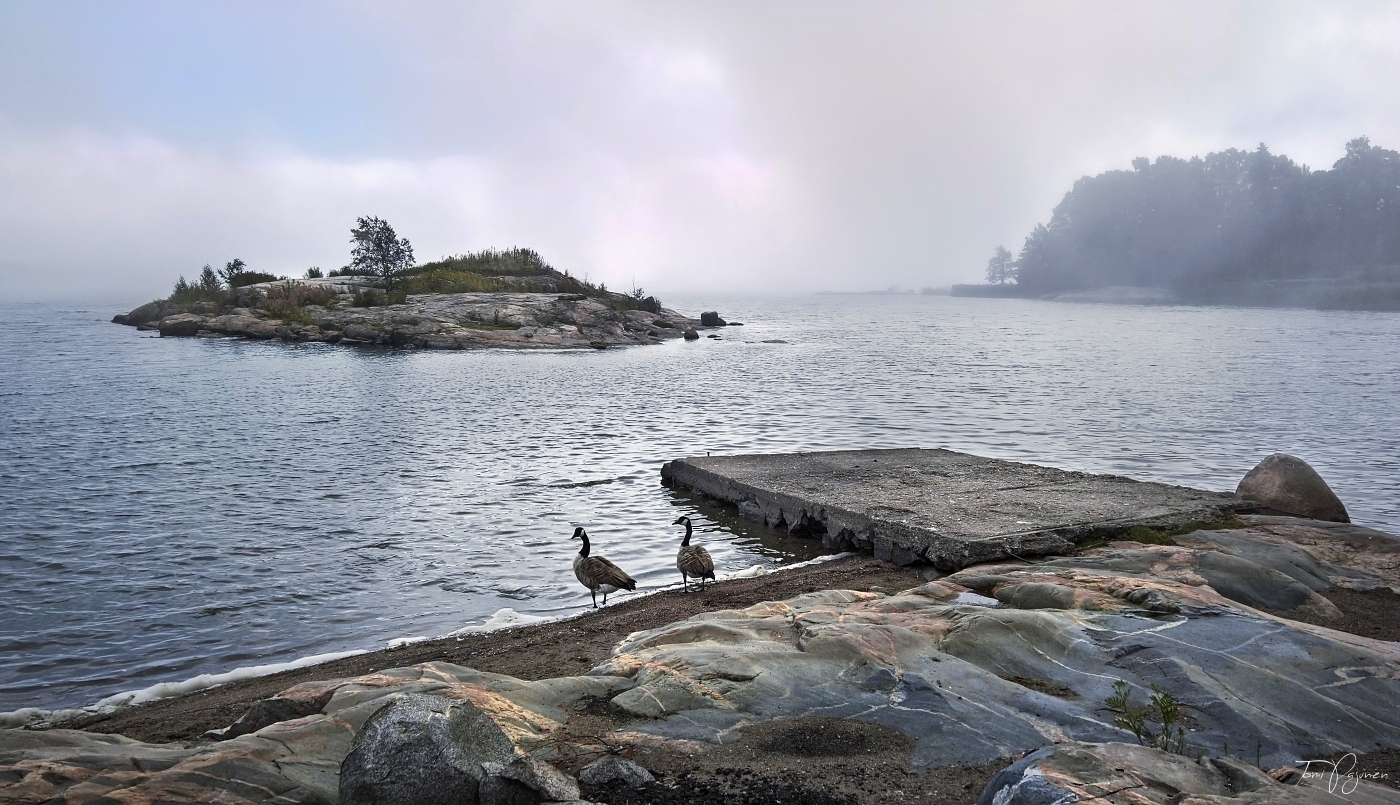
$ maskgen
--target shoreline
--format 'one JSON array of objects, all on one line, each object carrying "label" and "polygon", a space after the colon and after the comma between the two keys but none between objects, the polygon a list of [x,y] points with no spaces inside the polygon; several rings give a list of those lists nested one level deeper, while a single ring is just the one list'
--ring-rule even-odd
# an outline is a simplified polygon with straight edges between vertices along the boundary
[{"label": "shoreline", "polygon": [[[77,729],[101,733],[118,733],[141,741],[158,742],[202,740],[205,732],[229,726],[255,703],[302,682],[358,676],[385,669],[432,661],[448,661],[485,671],[532,679],[584,673],[607,658],[613,646],[630,632],[653,628],[706,611],[743,607],[832,586],[863,590],[875,585],[891,592],[924,582],[918,568],[900,568],[869,556],[848,556],[815,563],[803,563],[747,578],[733,578],[717,582],[704,593],[685,593],[670,587],[628,598],[597,610],[587,609],[574,615],[491,631],[438,637],[389,648],[367,650],[337,659],[241,680],[124,707],[111,712],[86,714],[46,725],[43,729]],[[579,640],[561,651],[549,648],[548,640],[563,633]],[[535,650],[546,652],[544,661]]]},{"label": "shoreline", "polygon": [[[1400,804],[1400,742],[1372,742],[1396,722],[1381,703],[1400,693],[1400,676],[1374,673],[1343,687],[1333,684],[1337,661],[1378,668],[1400,666],[1400,537],[1355,525],[1270,515],[1246,515],[1238,525],[1149,541],[1114,540],[1058,556],[976,565],[948,574],[924,564],[899,566],[869,555],[847,556],[753,577],[719,581],[702,593],[667,588],[562,619],[403,644],[36,729],[0,729],[0,765],[36,803],[88,778],[160,800],[181,789],[203,800],[257,778],[269,793],[249,801],[360,805],[365,752],[398,752],[377,722],[409,718],[395,735],[428,735],[431,723],[411,720],[424,707],[465,708],[508,730],[518,761],[545,771],[562,795],[541,798],[643,805],[903,803],[911,793],[935,805],[966,805],[1013,790],[1017,779],[1053,780],[1057,792],[1090,796],[1125,773],[1172,793],[1220,796],[1222,805],[1263,786],[1275,805],[1334,802],[1293,769],[1301,759],[1354,759],[1369,778],[1361,802]],[[1131,680],[1136,693],[1164,681],[1189,714],[1188,753],[1136,743],[1103,706],[1114,678]],[[586,771],[600,757],[625,758],[656,778],[655,782],[600,781]],[[1215,679],[1228,679],[1237,702],[1203,706]],[[1296,701],[1259,722],[1262,704],[1274,701],[1281,681]],[[424,774],[434,774],[434,755],[390,756]],[[1208,675],[1202,680],[1160,674],[1179,661]],[[1234,657],[1234,648],[1254,644],[1276,646],[1276,651]],[[1358,716],[1342,725],[1331,716],[1338,705]]]},{"label": "shoreline", "polygon": [[594,349],[662,343],[674,339],[697,340],[698,330],[725,326],[716,314],[707,313],[694,320],[651,299],[643,301],[611,292],[596,296],[551,290],[552,286],[508,290],[412,294],[394,303],[382,299],[368,305],[360,294],[375,291],[363,278],[341,277],[275,281],[239,287],[217,301],[154,301],[113,317],[111,322],[170,337],[239,337],[248,339],[452,350],[498,348],[521,350],[560,349]]},{"label": "shoreline", "polygon": [[[197,674],[186,679],[156,682],[141,688],[125,690],[103,697],[93,704],[68,707],[25,706],[11,711],[0,711],[0,728],[43,729],[65,728],[75,723],[86,723],[142,706],[284,673],[319,667],[341,660],[362,655],[396,651],[406,647],[502,632],[506,630],[554,624],[586,616],[599,610],[587,609],[563,614],[541,615],[522,613],[508,607],[484,617],[481,623],[470,623],[445,634],[391,638],[377,648],[358,648],[312,654],[281,662],[271,662]],[[756,564],[742,570],[719,575],[718,582],[759,578],[857,556],[852,552],[825,554],[812,559],[772,567]],[[630,594],[613,605],[680,590],[682,586],[674,583]]]}]

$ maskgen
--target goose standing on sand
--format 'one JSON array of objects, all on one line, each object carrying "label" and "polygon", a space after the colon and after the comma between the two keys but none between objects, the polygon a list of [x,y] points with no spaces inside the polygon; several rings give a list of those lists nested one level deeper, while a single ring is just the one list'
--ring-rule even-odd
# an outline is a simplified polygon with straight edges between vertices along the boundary
[{"label": "goose standing on sand", "polygon": [[582,539],[582,547],[572,564],[577,580],[590,590],[594,607],[599,607],[595,596],[600,590],[604,595],[604,605],[608,593],[621,589],[632,591],[636,590],[636,583],[631,577],[606,558],[599,556],[590,556],[590,544],[588,535],[582,527],[577,527],[571,539]]},{"label": "goose standing on sand", "polygon": [[692,524],[688,517],[682,516],[672,524],[685,524],[685,535],[677,555],[676,565],[683,577],[683,588],[688,589],[688,577],[695,577],[699,579],[701,591],[704,591],[704,582],[706,578],[715,580],[713,559],[704,547],[690,545],[692,533]]}]

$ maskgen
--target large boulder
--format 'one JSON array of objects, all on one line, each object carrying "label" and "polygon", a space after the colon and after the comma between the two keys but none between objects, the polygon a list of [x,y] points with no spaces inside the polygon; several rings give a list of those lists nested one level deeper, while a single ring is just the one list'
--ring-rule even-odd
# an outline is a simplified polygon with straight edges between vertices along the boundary
[{"label": "large boulder", "polygon": [[716,311],[707,311],[701,313],[701,323],[703,326],[712,327],[726,326],[726,321],[722,319]]},{"label": "large boulder", "polygon": [[484,763],[508,764],[515,758],[515,747],[509,736],[492,720],[471,703],[422,694],[405,694],[376,712],[356,735],[351,749],[341,765],[339,792],[342,805],[454,805],[477,802],[480,785],[485,777]]},{"label": "large boulder", "polygon": [[113,317],[112,321],[116,323],[135,326],[157,321],[162,317],[162,303],[158,301],[153,301],[137,307],[127,314],[119,314]]},{"label": "large boulder", "polygon": [[1246,474],[1237,487],[1236,494],[1240,497],[1281,513],[1318,520],[1347,523],[1351,521],[1343,504],[1318,473],[1302,459],[1283,453],[1273,453]]}]

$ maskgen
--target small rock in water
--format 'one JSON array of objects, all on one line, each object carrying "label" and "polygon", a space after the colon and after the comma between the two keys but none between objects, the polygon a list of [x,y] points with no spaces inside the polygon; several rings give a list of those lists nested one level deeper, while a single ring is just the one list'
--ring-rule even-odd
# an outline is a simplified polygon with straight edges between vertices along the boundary
[{"label": "small rock in water", "polygon": [[1302,459],[1283,453],[1275,453],[1267,457],[1245,475],[1237,487],[1236,494],[1244,499],[1287,514],[1319,520],[1348,523],[1350,519],[1344,505],[1318,473]]},{"label": "small rock in water", "polygon": [[715,339],[717,340],[721,338],[721,336],[715,334],[711,334],[707,336],[707,337],[711,339]]},{"label": "small rock in water", "polygon": [[685,340],[690,341],[699,339],[700,337],[696,329],[692,327],[686,329],[683,335]]}]

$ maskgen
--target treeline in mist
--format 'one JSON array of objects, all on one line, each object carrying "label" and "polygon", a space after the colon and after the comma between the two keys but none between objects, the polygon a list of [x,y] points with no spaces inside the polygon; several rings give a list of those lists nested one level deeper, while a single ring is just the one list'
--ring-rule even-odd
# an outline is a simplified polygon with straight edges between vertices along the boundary
[{"label": "treeline in mist", "polygon": [[1080,179],[1057,206],[1048,225],[1038,225],[1027,238],[1014,266],[1021,293],[1032,295],[1129,285],[1167,288],[1192,301],[1224,301],[1262,289],[1332,287],[1400,283],[1400,153],[1375,146],[1363,137],[1347,142],[1345,155],[1328,170],[1312,170],[1261,145],[1253,153],[1233,149],[1187,160],[1163,155],[1154,162],[1142,157],[1133,161],[1133,170],[1118,170]]}]

